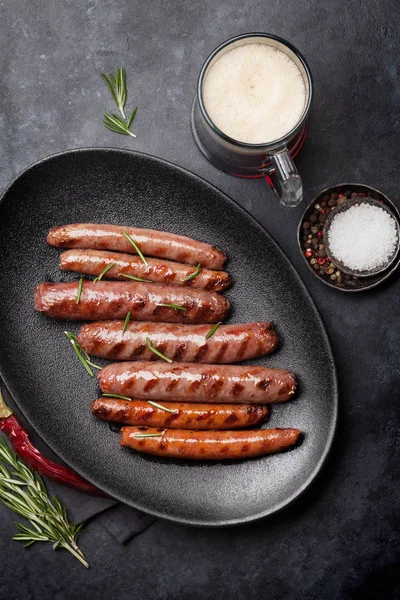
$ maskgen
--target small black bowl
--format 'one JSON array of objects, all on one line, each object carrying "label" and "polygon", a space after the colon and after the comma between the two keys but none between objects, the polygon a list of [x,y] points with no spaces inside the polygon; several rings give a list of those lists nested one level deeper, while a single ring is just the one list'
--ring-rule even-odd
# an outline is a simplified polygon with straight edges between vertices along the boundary
[{"label": "small black bowl", "polygon": [[[342,203],[353,197],[363,198],[368,197],[378,201],[389,209],[400,227],[400,215],[396,206],[381,192],[367,185],[350,183],[344,183],[324,189],[316,196],[305,211],[300,221],[298,229],[298,242],[300,251],[309,269],[325,284],[337,290],[348,292],[359,292],[375,287],[387,279],[396,269],[400,262],[400,252],[391,262],[386,269],[375,274],[362,277],[346,273],[342,270],[326,256],[323,234],[324,226],[329,214],[341,205],[331,208],[328,203],[332,194],[337,194]],[[318,249],[314,247],[316,243],[311,240],[318,240]],[[318,220],[314,223],[309,218]],[[313,237],[309,238],[310,232]]]}]

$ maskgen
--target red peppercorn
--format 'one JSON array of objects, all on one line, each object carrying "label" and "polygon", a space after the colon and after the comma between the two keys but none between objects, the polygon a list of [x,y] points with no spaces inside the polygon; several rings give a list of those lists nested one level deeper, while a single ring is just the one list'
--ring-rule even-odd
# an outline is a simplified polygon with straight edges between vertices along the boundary
[{"label": "red peppercorn", "polygon": [[319,258],[318,259],[318,263],[319,265],[323,265],[326,261],[326,259],[321,257]]},{"label": "red peppercorn", "polygon": [[321,209],[320,213],[325,214],[326,212],[327,211],[323,208],[324,209]]},{"label": "red peppercorn", "polygon": [[318,231],[317,236],[317,237],[321,238],[323,234],[323,232],[322,231]]},{"label": "red peppercorn", "polygon": [[305,255],[307,257],[311,257],[312,255],[312,251],[310,248],[306,250]]}]

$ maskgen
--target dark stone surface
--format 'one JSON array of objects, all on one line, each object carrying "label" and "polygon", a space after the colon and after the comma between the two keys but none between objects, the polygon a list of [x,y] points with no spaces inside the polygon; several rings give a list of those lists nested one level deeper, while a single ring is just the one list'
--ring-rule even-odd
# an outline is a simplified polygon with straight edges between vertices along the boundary
[{"label": "dark stone surface", "polygon": [[[0,570],[0,596],[12,599],[130,598],[137,597],[153,600],[259,598],[371,599],[399,597],[398,562],[398,455],[399,331],[399,276],[395,274],[385,286],[364,295],[347,296],[325,288],[308,272],[296,246],[296,229],[302,208],[289,212],[280,208],[262,181],[236,180],[214,170],[196,150],[189,129],[189,113],[198,71],[207,54],[222,40],[245,31],[264,30],[289,38],[305,55],[313,72],[316,88],[308,141],[297,162],[303,176],[306,202],[322,188],[343,181],[364,182],[384,191],[399,206],[399,34],[396,20],[397,2],[296,0],[195,2],[118,1],[56,2],[9,0],[0,5],[1,72],[0,123],[1,185],[6,185],[20,170],[41,157],[67,148],[87,146],[122,146],[149,152],[173,161],[200,174],[236,199],[264,224],[292,260],[317,303],[330,334],[339,374],[341,405],[339,429],[332,455],[321,477],[305,497],[279,516],[250,526],[224,530],[191,529],[158,521],[126,547],[120,547],[98,523],[91,523],[81,541],[92,568],[87,573],[74,559],[45,545],[26,550],[12,541],[14,516],[1,505]],[[103,128],[101,117],[104,108],[111,109],[108,93],[99,76],[100,70],[113,70],[122,63],[128,69],[131,102],[139,105],[136,127],[137,140],[117,137]]]}]

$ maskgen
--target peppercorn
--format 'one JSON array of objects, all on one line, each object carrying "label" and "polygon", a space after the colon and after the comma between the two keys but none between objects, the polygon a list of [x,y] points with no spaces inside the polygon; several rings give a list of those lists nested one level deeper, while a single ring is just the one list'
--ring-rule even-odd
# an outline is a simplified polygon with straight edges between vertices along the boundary
[{"label": "peppercorn", "polygon": [[317,222],[318,218],[316,215],[312,214],[311,214],[309,218],[310,222],[313,224]]},{"label": "peppercorn", "polygon": [[308,234],[308,238],[311,239],[312,238],[312,234]]},{"label": "peppercorn", "polygon": [[311,231],[312,234],[317,234],[318,232],[318,227],[314,225],[315,226],[312,226],[310,231]]},{"label": "peppercorn", "polygon": [[323,235],[323,233],[322,230],[318,231],[317,236],[317,237],[321,238]]},{"label": "peppercorn", "polygon": [[332,275],[334,272],[334,268],[330,267],[329,267],[327,271],[328,276],[329,275]]},{"label": "peppercorn", "polygon": [[326,203],[328,202],[330,198],[329,194],[326,194],[323,198],[323,199]]},{"label": "peppercorn", "polygon": [[321,224],[325,223],[326,219],[327,219],[327,215],[322,213],[321,213],[319,217],[319,220]]},{"label": "peppercorn", "polygon": [[321,206],[322,208],[326,207],[327,203],[325,199],[323,201],[322,199]]},{"label": "peppercorn", "polygon": [[335,281],[337,277],[336,274],[332,274],[331,276],[330,274],[330,279],[334,281],[334,279]]},{"label": "peppercorn", "polygon": [[342,195],[340,195],[337,201],[337,204],[340,205],[345,201],[346,201],[346,197]]},{"label": "peppercorn", "polygon": [[310,228],[310,223],[306,221],[303,224],[303,229],[307,230],[308,229]]},{"label": "peppercorn", "polygon": [[312,255],[312,251],[310,248],[306,250],[305,254],[307,257],[311,257]]},{"label": "peppercorn", "polygon": [[319,204],[315,204],[315,208],[318,212],[319,211],[321,210],[321,206]]},{"label": "peppercorn", "polygon": [[[325,259],[326,257],[326,251],[324,249],[320,249],[318,252],[318,256]],[[324,261],[325,263],[325,260]]]},{"label": "peppercorn", "polygon": [[307,239],[306,243],[304,244],[307,246],[311,246],[312,242],[310,239]]},{"label": "peppercorn", "polygon": [[325,258],[321,257],[319,257],[317,262],[318,262],[319,265],[321,265],[325,264]]},{"label": "peppercorn", "polygon": [[345,192],[345,196],[348,198],[352,197],[351,196],[351,194],[350,190],[346,190]]},{"label": "peppercorn", "polygon": [[331,197],[328,203],[329,206],[332,207],[336,206],[337,202],[333,197]]},{"label": "peppercorn", "polygon": [[316,258],[312,258],[310,262],[311,265],[313,265],[317,263],[317,259]]},{"label": "peppercorn", "polygon": [[304,236],[303,237],[303,241],[307,241],[308,240],[308,236],[306,235]]},{"label": "peppercorn", "polygon": [[320,267],[319,267],[318,263],[315,263],[313,266],[313,267],[316,271],[319,270]]},{"label": "peppercorn", "polygon": [[338,198],[338,194],[334,193],[330,196],[334,199],[337,200]]},{"label": "peppercorn", "polygon": [[351,198],[356,198],[358,196],[357,192],[353,192],[352,194],[351,192]]}]

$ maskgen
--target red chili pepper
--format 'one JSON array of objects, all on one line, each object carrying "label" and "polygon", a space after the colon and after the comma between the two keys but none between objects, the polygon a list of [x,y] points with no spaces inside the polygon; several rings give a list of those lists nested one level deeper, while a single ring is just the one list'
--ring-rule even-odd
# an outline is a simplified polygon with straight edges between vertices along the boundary
[{"label": "red chili pepper", "polygon": [[9,439],[12,447],[14,451],[19,458],[33,469],[42,475],[56,482],[73,488],[83,492],[95,495],[102,496],[102,492],[67,467],[62,466],[43,456],[30,440],[27,431],[20,424],[17,418],[6,405],[0,391],[0,429]]}]

